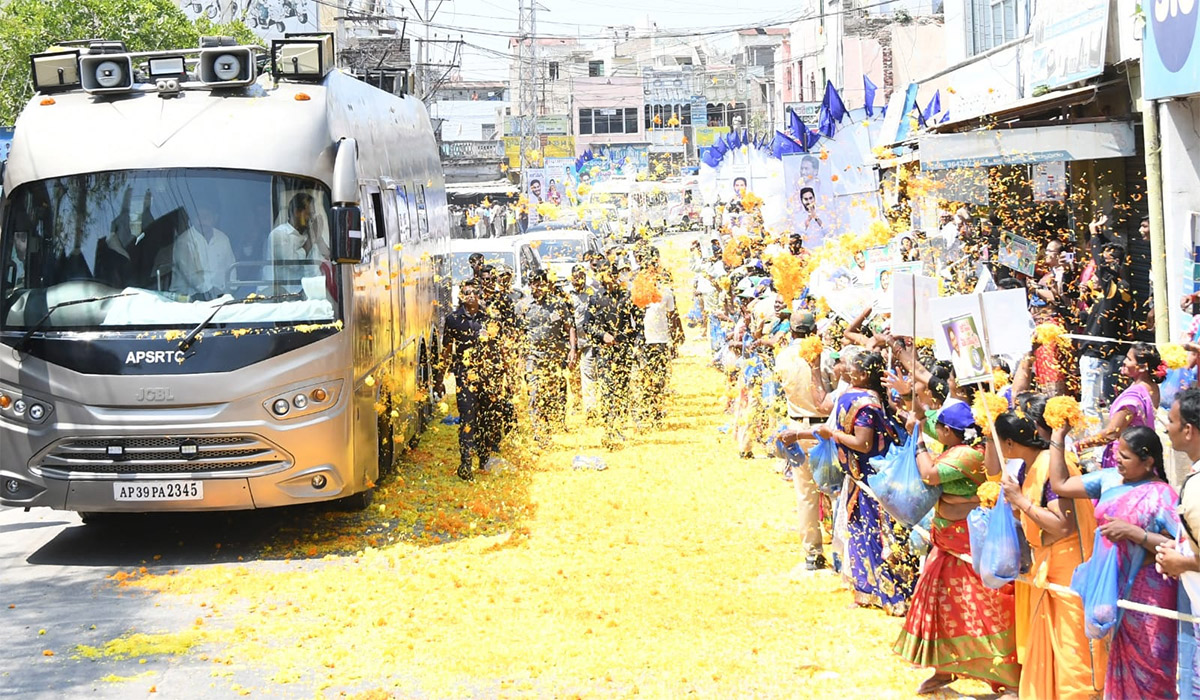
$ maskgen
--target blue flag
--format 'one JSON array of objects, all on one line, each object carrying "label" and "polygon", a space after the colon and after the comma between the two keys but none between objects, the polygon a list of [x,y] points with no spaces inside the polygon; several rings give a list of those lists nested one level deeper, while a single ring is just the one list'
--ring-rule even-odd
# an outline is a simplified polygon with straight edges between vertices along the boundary
[{"label": "blue flag", "polygon": [[783,133],[777,131],[774,136],[772,146],[772,155],[777,158],[787,154],[800,153],[804,152],[804,148],[798,143],[790,137]]},{"label": "blue flag", "polygon": [[834,122],[839,123],[843,120],[847,113],[844,103],[831,81],[827,81],[824,97],[822,103],[822,107],[826,109]]},{"label": "blue flag", "polygon": [[940,90],[938,90],[921,114],[921,123],[928,123],[934,116],[941,112],[940,97]]},{"label": "blue flag", "polygon": [[823,103],[819,111],[817,130],[819,134],[823,135],[828,138],[832,138],[835,134],[836,130],[836,123],[826,106]]},{"label": "blue flag", "polygon": [[865,73],[863,77],[865,98],[864,107],[865,112],[868,117],[874,117],[874,103],[877,87]]},{"label": "blue flag", "polygon": [[806,152],[812,150],[818,143],[822,135],[818,131],[806,129],[801,141],[801,145],[804,147]]}]

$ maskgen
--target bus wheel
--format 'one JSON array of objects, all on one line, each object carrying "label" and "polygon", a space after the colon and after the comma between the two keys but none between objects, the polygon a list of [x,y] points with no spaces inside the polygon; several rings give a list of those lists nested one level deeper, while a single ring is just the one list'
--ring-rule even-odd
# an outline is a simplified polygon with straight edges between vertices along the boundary
[{"label": "bus wheel", "polygon": [[83,524],[89,526],[105,526],[113,524],[117,518],[117,514],[106,512],[99,512],[81,511],[77,513],[81,519]]},{"label": "bus wheel", "polygon": [[373,502],[375,489],[373,487],[344,498],[338,499],[335,503],[337,508],[342,511],[351,512],[363,511],[370,507]]},{"label": "bus wheel", "polygon": [[378,428],[379,442],[377,455],[378,459],[378,474],[381,479],[394,471],[395,461],[395,450],[394,427],[389,415],[390,411],[386,411],[378,418]]}]

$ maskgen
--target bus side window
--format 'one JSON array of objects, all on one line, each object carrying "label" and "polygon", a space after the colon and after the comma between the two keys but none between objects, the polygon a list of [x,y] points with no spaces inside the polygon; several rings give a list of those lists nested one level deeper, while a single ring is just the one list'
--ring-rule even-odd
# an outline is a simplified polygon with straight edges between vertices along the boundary
[{"label": "bus side window", "polygon": [[399,185],[395,188],[396,206],[400,236],[400,240],[406,242],[413,238],[409,205],[410,200],[407,186]]},{"label": "bus side window", "polygon": [[425,185],[418,185],[416,190],[417,200],[417,216],[418,220],[419,236],[421,240],[427,239],[429,234],[425,190]]},{"label": "bus side window", "polygon": [[379,191],[374,191],[370,193],[374,233],[374,238],[385,238],[387,229],[382,196]]}]

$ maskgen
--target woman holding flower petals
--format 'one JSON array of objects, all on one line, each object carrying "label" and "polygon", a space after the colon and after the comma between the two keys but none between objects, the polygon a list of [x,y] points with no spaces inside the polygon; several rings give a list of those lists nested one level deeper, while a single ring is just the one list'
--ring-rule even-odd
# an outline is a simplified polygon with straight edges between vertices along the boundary
[{"label": "woman holding flower petals", "polygon": [[[1091,500],[1062,498],[1050,487],[1050,451],[1034,419],[1017,409],[1000,415],[995,420],[985,458],[989,474],[1000,474],[999,454],[1023,462],[1018,475],[1004,474],[1001,484],[1007,503],[1019,512],[1021,524],[1033,558],[1030,576],[1037,583],[1048,582],[1068,587],[1077,566],[1090,557],[1096,528]],[[1105,644],[1088,640],[1084,632],[1084,609],[1079,596],[1066,595],[1018,581],[1015,589],[1017,652],[1022,668],[1019,693],[1022,700],[1083,700],[1097,697],[1104,687]],[[1079,474],[1077,466],[1070,469],[1072,477]]]},{"label": "woman holding flower petals", "polygon": [[1101,462],[1101,468],[1112,468],[1118,465],[1117,447],[1118,438],[1126,428],[1139,426],[1154,428],[1155,409],[1159,404],[1160,396],[1159,385],[1166,377],[1167,369],[1154,345],[1139,342],[1134,344],[1127,354],[1121,367],[1121,375],[1132,380],[1132,384],[1116,398],[1110,407],[1108,421],[1103,430],[1078,442],[1076,447],[1081,450],[1100,445],[1106,445]]},{"label": "woman holding flower petals", "polygon": [[[899,427],[885,402],[887,394],[882,384],[885,366],[881,355],[875,352],[863,352],[855,358],[848,377],[852,387],[841,395],[836,404],[835,422],[839,429],[823,426],[814,432],[836,443],[841,464],[851,477],[846,501],[848,505],[849,551],[848,573],[855,586],[855,603],[861,606],[878,606],[891,615],[904,615],[913,587],[919,562],[907,547],[907,534],[896,534],[894,520],[883,511],[878,502],[857,486],[874,472],[868,459],[885,454],[891,445],[903,442]],[[885,557],[885,549],[891,549],[891,555]]]},{"label": "woman holding flower petals", "polygon": [[[915,665],[934,667],[935,673],[918,687],[917,694],[929,694],[961,677],[975,678],[990,684],[995,692],[1008,690],[1014,698],[1020,675],[1016,654],[1013,587],[1010,583],[998,591],[985,587],[970,563],[955,556],[970,554],[966,515],[980,503],[977,491],[987,480],[983,452],[971,443],[977,431],[969,405],[959,402],[942,409],[936,417],[937,440],[947,448],[935,460],[923,446],[918,447],[917,464],[924,483],[941,486],[943,497],[936,503],[931,531],[933,547],[926,561],[902,630],[892,650]],[[908,431],[912,432],[919,426],[915,416],[909,419]]]},{"label": "woman holding flower petals", "polygon": [[[1179,497],[1166,480],[1161,441],[1152,428],[1139,426],[1126,429],[1117,442],[1117,467],[1072,477],[1063,456],[1063,443],[1070,426],[1057,428],[1050,443],[1050,485],[1061,498],[1098,500],[1095,511],[1100,533],[1117,547],[1120,562],[1118,582],[1120,598],[1165,609],[1176,608],[1178,581],[1155,572],[1153,555],[1158,545],[1175,540],[1180,525],[1175,509]],[[1107,696],[1117,698],[1177,698],[1175,664],[1163,662],[1177,658],[1177,623],[1172,619],[1121,609],[1112,632],[1105,686]]]}]

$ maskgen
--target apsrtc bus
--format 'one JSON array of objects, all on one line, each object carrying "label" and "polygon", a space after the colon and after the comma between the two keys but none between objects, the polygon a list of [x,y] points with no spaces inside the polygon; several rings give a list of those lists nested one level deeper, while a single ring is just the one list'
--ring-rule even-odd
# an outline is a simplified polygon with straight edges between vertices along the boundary
[{"label": "apsrtc bus", "polygon": [[334,42],[327,34],[276,39],[269,52],[216,39],[199,49],[130,54],[116,41],[64,47],[31,57],[36,94],[19,115],[5,174],[0,267],[0,504],[85,512],[248,509],[339,499],[365,504],[381,471],[392,467],[395,449],[417,434],[427,416],[442,319],[449,299],[444,265],[449,231],[443,177],[430,121],[420,100],[386,93],[331,68]]}]

